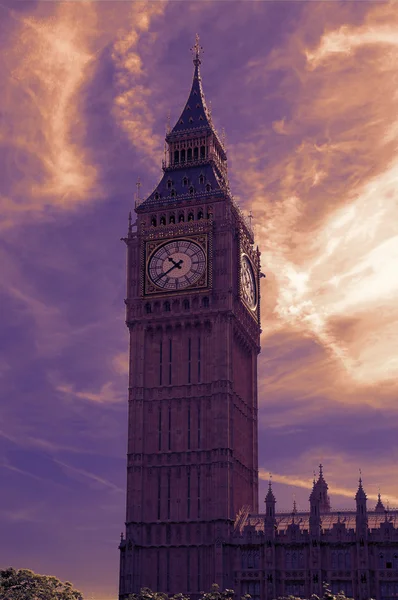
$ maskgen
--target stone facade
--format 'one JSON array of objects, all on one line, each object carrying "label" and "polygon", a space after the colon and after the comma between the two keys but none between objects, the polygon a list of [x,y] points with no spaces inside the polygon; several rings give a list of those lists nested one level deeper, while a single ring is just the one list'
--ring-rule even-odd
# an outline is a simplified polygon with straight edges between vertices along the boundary
[{"label": "stone facade", "polygon": [[310,499],[310,512],[297,512],[295,504],[291,513],[279,513],[275,511],[276,501],[270,485],[265,501],[265,513],[254,515],[249,508],[243,509],[236,521],[233,539],[236,550],[233,588],[241,594],[248,593],[256,600],[270,599],[291,595],[308,598],[314,593],[320,595],[322,591],[322,582],[329,582],[334,593],[341,590],[356,600],[391,600],[398,597],[398,510],[385,510],[380,497],[374,509],[368,511],[366,495],[360,478],[356,499],[356,509],[349,511],[331,511],[327,485],[320,467],[319,479],[314,484]]},{"label": "stone facade", "polygon": [[126,318],[130,339],[126,528],[120,543],[120,600],[144,587],[169,593],[185,592],[194,598],[215,583],[262,600],[292,593],[301,597],[320,590],[324,579],[361,600],[372,596],[379,600],[398,596],[398,540],[394,512],[385,513],[380,501],[374,512],[366,512],[366,498],[361,483],[357,494],[357,512],[332,513],[322,470],[311,495],[309,513],[276,514],[272,489],[267,493],[265,514],[258,513],[257,358],[260,351],[260,254],[255,245],[250,219],[244,216],[229,190],[226,150],[214,127],[203,93],[200,72],[200,48],[197,42],[194,48],[194,77],[188,100],[175,127],[167,133],[163,177],[154,191],[143,201],[137,198],[135,223],[130,215],[127,237],[127,277]]}]

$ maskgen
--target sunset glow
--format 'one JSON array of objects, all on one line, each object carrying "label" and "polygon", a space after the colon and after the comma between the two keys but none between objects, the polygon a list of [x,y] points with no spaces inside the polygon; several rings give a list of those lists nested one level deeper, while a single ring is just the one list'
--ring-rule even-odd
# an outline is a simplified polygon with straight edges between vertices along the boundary
[{"label": "sunset glow", "polygon": [[313,471],[322,459],[333,508],[353,506],[360,467],[370,508],[376,503],[379,488],[385,502],[398,507],[397,457],[398,391],[398,16],[396,2],[349,2],[141,1],[7,2],[0,5],[2,100],[0,134],[3,184],[0,191],[1,403],[0,437],[3,486],[0,514],[2,535],[1,564],[53,574],[98,600],[117,600],[118,542],[124,523],[127,409],[128,337],[125,325],[125,249],[122,242],[135,201],[150,194],[160,178],[166,127],[175,123],[188,96],[192,74],[191,47],[198,31],[204,49],[202,65],[203,88],[218,132],[225,130],[231,191],[246,214],[252,210],[256,239],[262,254],[262,349],[259,359],[259,450],[261,510],[270,471],[279,509],[291,510],[293,493],[300,509],[307,510]]}]

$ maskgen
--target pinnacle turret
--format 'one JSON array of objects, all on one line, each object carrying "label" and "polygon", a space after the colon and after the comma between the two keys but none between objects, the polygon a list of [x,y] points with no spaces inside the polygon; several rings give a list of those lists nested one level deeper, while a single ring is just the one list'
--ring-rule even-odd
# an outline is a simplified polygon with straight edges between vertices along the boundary
[{"label": "pinnacle turret", "polygon": [[366,501],[367,497],[362,485],[362,480],[361,475],[359,479],[359,484],[358,489],[356,493],[355,500],[356,498],[357,503],[361,501]]},{"label": "pinnacle turret", "polygon": [[378,495],[378,499],[377,503],[375,507],[375,512],[382,513],[386,512],[385,511],[385,507],[382,501],[381,500],[381,495],[379,491]]},{"label": "pinnacle turret", "polygon": [[328,494],[328,485],[324,478],[323,473],[323,467],[321,463],[319,466],[319,474],[318,479],[319,480],[315,481],[315,474],[314,477],[313,488],[310,497],[310,502],[319,502],[319,509],[321,513],[325,513],[330,512],[330,500]]}]

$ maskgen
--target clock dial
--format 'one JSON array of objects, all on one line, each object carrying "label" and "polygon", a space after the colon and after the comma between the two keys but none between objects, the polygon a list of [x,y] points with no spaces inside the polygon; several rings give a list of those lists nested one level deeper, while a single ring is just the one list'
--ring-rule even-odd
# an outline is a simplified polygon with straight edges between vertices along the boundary
[{"label": "clock dial", "polygon": [[244,300],[251,310],[255,310],[257,303],[257,293],[256,282],[252,265],[248,257],[244,253],[241,258],[241,290],[242,296]]},{"label": "clock dial", "polygon": [[195,284],[205,272],[206,268],[206,256],[202,247],[198,244],[190,240],[184,239],[176,239],[163,244],[154,251],[150,257],[148,264],[148,275],[152,283],[159,288],[166,290],[181,290]]}]

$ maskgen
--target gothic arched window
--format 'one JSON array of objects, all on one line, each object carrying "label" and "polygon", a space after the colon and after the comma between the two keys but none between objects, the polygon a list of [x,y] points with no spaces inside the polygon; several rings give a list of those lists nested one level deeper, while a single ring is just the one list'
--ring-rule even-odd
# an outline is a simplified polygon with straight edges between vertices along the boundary
[{"label": "gothic arched window", "polygon": [[180,151],[176,150],[174,152],[174,163],[178,164],[179,162],[179,152]]},{"label": "gothic arched window", "polygon": [[151,308],[151,304],[150,303],[146,303],[145,308],[146,314],[150,314],[152,312]]},{"label": "gothic arched window", "polygon": [[211,191],[211,186],[208,182],[208,184],[206,184],[206,191],[209,192]]},{"label": "gothic arched window", "polygon": [[194,149],[194,160],[198,160],[199,156],[199,149],[200,148],[196,147]]},{"label": "gothic arched window", "polygon": [[198,220],[204,219],[203,218],[203,211],[198,211],[198,217],[197,215]]},{"label": "gothic arched window", "polygon": [[183,185],[186,186],[188,185],[188,179],[189,178],[185,177],[183,179]]},{"label": "gothic arched window", "polygon": [[202,305],[204,308],[208,308],[209,306],[209,299],[208,297],[204,297],[202,301]]},{"label": "gothic arched window", "polygon": [[202,175],[200,175],[199,179],[199,183],[202,184],[204,184],[204,176]]},{"label": "gothic arched window", "polygon": [[166,225],[166,220],[165,216],[161,216],[160,221],[160,225]]},{"label": "gothic arched window", "polygon": [[167,187],[170,189],[172,186],[172,181],[170,178],[167,182]]},{"label": "gothic arched window", "polygon": [[189,300],[188,299],[184,299],[183,302],[183,306],[184,310],[189,310],[190,306]]},{"label": "gothic arched window", "polygon": [[192,196],[194,192],[194,189],[192,185],[189,189],[189,192]]},{"label": "gothic arched window", "polygon": [[192,161],[192,148],[188,148],[187,153],[187,160],[188,162]]},{"label": "gothic arched window", "polygon": [[155,227],[157,226],[157,222],[156,217],[152,217],[151,220],[151,226]]},{"label": "gothic arched window", "polygon": [[186,159],[186,153],[185,149],[182,149],[181,152],[181,163],[184,163]]},{"label": "gothic arched window", "polygon": [[193,213],[189,213],[188,216],[188,221],[192,221],[194,220],[194,216]]},{"label": "gothic arched window", "polygon": [[206,154],[205,146],[203,144],[200,148],[200,155],[201,159],[204,159]]},{"label": "gothic arched window", "polygon": [[171,192],[171,196],[174,197],[176,196],[176,192],[175,189],[172,189]]},{"label": "gothic arched window", "polygon": [[169,223],[171,224],[175,224],[175,215],[173,214],[171,215],[170,215],[169,219]]},{"label": "gothic arched window", "polygon": [[170,303],[169,301],[165,301],[163,307],[165,312],[170,312],[171,308]]},{"label": "gothic arched window", "polygon": [[184,222],[185,218],[184,220],[184,214],[182,213],[180,213],[178,218],[178,222]]}]

